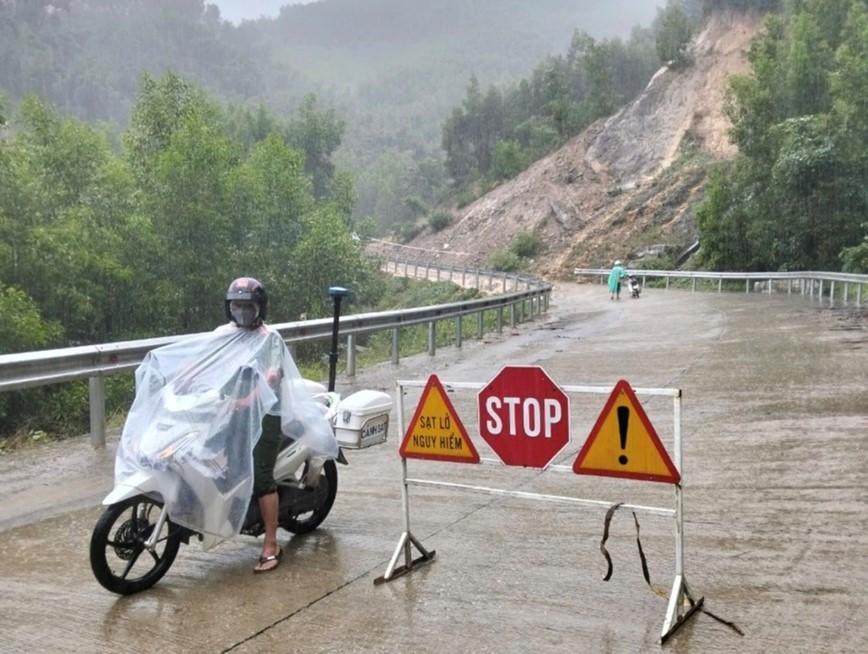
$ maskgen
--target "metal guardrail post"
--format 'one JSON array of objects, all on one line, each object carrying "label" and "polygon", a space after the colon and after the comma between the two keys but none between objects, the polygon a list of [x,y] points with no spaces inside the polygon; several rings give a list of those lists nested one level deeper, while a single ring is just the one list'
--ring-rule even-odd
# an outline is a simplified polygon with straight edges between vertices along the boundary
[{"label": "metal guardrail post", "polygon": [[503,328],[503,307],[498,305],[496,316],[496,328],[498,335],[502,334]]},{"label": "metal guardrail post", "polygon": [[356,343],[356,334],[349,334],[347,338],[347,375],[350,377],[356,377],[356,356],[357,352]]},{"label": "metal guardrail post", "polygon": [[105,378],[102,376],[89,377],[89,400],[90,404],[89,408],[90,420],[90,441],[92,446],[97,447],[104,447],[106,443],[105,394]]},{"label": "metal guardrail post", "polygon": [[431,320],[428,324],[428,353],[430,356],[434,356],[436,352],[436,322]]},{"label": "metal guardrail post", "polygon": [[455,317],[455,325],[456,329],[455,338],[455,348],[462,348],[463,332],[462,334],[463,327],[463,323],[461,315]]},{"label": "metal guardrail post", "polygon": [[393,365],[397,366],[399,364],[400,356],[400,346],[399,327],[392,328],[392,342],[391,353],[392,357],[391,361]]}]

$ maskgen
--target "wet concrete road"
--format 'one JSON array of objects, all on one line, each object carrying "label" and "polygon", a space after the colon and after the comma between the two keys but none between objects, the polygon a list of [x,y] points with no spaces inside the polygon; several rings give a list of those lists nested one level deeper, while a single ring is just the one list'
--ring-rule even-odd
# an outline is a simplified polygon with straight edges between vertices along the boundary
[{"label": "wet concrete road", "polygon": [[[86,437],[0,457],[0,651],[5,652],[319,652],[675,652],[679,653],[864,652],[868,650],[868,344],[865,315],[824,307],[804,297],[700,294],[648,289],[640,300],[611,301],[601,286],[568,284],[556,287],[549,313],[502,336],[467,342],[460,352],[449,349],[368,370],[338,390],[378,388],[393,392],[396,379],[425,379],[433,371],[444,381],[488,381],[504,364],[541,365],[560,385],[612,385],[622,377],[637,387],[683,389],[685,575],[694,596],[705,598],[705,609],[737,626],[744,635],[700,612],[662,647],[658,643],[667,604],[643,581],[632,514],[620,511],[613,516],[607,545],[615,568],[610,582],[601,581],[607,567],[599,548],[606,510],[431,488],[411,488],[411,531],[425,547],[438,553],[433,563],[381,586],[372,582],[383,573],[403,530],[398,428],[384,445],[348,453],[334,510],[320,529],[302,538],[280,532],[287,556],[276,572],[260,576],[250,573],[260,544],[246,537],[204,553],[195,545],[183,548],[171,570],[153,590],[125,599],[108,594],[94,581],[87,558],[89,536],[111,483],[114,439],[105,451],[92,451]],[[633,504],[673,506],[670,485],[487,465],[475,466],[410,460],[410,476]],[[641,538],[653,586],[666,596],[674,579],[674,520],[639,514]],[[557,462],[570,466],[607,398],[572,398],[572,442]],[[671,445],[671,400],[639,397],[664,444]],[[450,398],[472,436],[476,433],[475,397],[456,391]],[[480,438],[473,439],[483,458],[492,455]],[[409,393],[405,405],[408,419],[417,400]]]}]

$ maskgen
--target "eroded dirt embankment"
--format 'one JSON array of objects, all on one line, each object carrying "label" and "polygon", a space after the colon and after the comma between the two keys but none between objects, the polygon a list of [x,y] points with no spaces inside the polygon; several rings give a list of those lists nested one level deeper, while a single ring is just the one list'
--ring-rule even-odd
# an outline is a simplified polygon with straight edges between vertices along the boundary
[{"label": "eroded dirt embankment", "polygon": [[455,208],[453,224],[439,232],[426,231],[407,245],[372,243],[371,251],[403,257],[469,267],[485,267],[491,253],[506,250],[517,232],[528,230],[540,235],[546,249],[533,264],[534,271],[545,276],[568,276],[574,267],[608,266],[616,257],[630,262],[647,253],[660,252],[650,245],[668,248],[669,253],[680,253],[698,238],[693,208],[702,195],[705,162],[698,171],[693,166],[673,167],[685,142],[697,153],[696,160],[731,157],[735,151],[728,137],[729,124],[722,111],[728,76],[749,71],[746,55],[752,39],[762,27],[761,14],[725,11],[713,17],[693,43],[694,64],[684,70],[661,69],[638,98],[613,117],[597,123],[558,150],[466,207]]}]

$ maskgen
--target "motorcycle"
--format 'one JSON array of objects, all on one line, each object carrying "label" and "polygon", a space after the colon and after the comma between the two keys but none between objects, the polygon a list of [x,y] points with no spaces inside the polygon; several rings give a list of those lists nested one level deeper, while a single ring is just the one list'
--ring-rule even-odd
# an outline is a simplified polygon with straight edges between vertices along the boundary
[{"label": "motorcycle", "polygon": [[636,276],[630,275],[628,281],[631,297],[637,299],[640,297],[641,289],[638,278]]},{"label": "motorcycle", "polygon": [[[265,375],[261,367],[262,352],[286,347],[276,332],[260,335],[248,333],[204,336],[165,346],[148,354],[136,373],[136,397],[126,421],[116,457],[114,487],[102,501],[106,507],[96,523],[90,540],[89,555],[93,575],[106,590],[126,596],[152,587],[169,571],[182,545],[198,539],[204,551],[241,534],[256,537],[265,532],[259,505],[252,493],[253,445],[266,411],[281,397],[280,407],[292,406],[291,415],[281,417],[283,440],[274,468],[279,500],[279,527],[298,535],[313,531],[326,519],[334,503],[338,487],[337,463],[347,464],[343,448],[356,449],[386,442],[392,397],[380,391],[362,390],[343,398],[334,391],[335,332],[329,387],[302,378],[290,357],[285,358],[279,375]],[[261,402],[239,410],[238,399],[252,388]]]},{"label": "motorcycle", "polygon": [[[182,545],[198,538],[205,550],[236,535],[232,520],[244,511],[239,534],[257,537],[265,531],[257,501],[246,491],[246,498],[241,491],[242,479],[234,478],[227,464],[232,455],[225,450],[227,443],[215,444],[222,437],[209,428],[218,404],[226,401],[212,395],[174,396],[172,406],[150,432],[142,434],[142,442],[158,438],[162,446],[150,460],[150,470],[144,469],[117,486],[102,501],[107,506],[95,525],[90,542],[90,561],[95,578],[105,589],[125,596],[151,588],[167,573]],[[337,462],[347,464],[341,446],[335,459],[319,457],[301,438],[286,436],[274,467],[279,496],[279,527],[298,535],[313,531],[326,519],[334,503],[338,487]],[[356,419],[364,421],[360,433],[381,443],[386,440],[391,397],[376,391],[360,391],[342,400],[335,392],[320,395],[327,420],[333,426]],[[356,444],[348,440],[343,447],[366,446],[373,443]],[[203,525],[200,532],[188,525]],[[355,429],[337,429],[354,434]]]}]

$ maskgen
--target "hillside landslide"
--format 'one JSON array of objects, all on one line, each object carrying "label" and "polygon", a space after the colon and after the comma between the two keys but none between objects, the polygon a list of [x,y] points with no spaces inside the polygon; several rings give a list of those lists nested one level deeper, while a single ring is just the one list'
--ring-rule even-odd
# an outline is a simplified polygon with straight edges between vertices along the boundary
[{"label": "hillside landslide", "polygon": [[555,152],[467,206],[454,210],[452,224],[438,232],[427,229],[408,244],[372,242],[372,252],[450,265],[485,268],[491,253],[506,250],[517,231],[532,231],[540,236],[545,250],[531,263],[532,273],[549,278],[567,278],[575,267],[609,267],[617,257],[632,265],[642,258],[666,255],[678,258],[699,239],[694,210],[702,198],[709,163],[734,156],[735,150],[728,137],[729,124],[722,110],[729,75],[748,72],[747,50],[762,25],[762,16],[756,13],[728,12],[713,16],[691,45],[694,63],[681,71],[663,67],[651,80],[642,95],[615,115],[596,123]]}]

